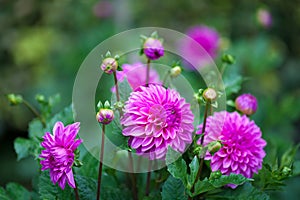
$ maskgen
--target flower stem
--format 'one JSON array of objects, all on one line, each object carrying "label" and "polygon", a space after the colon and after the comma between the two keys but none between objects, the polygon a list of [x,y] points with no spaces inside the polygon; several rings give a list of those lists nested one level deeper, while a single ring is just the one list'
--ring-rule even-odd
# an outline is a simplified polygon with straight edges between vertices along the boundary
[{"label": "flower stem", "polygon": [[145,192],[145,196],[149,196],[150,188],[151,174],[151,170],[152,162],[153,161],[149,160],[148,171],[147,176],[146,187]]},{"label": "flower stem", "polygon": [[[204,132],[205,134],[206,123],[208,115],[208,111],[210,110],[211,101],[208,100],[206,103],[204,116],[202,130],[200,145],[203,145],[204,139],[204,135],[205,137]],[[200,159],[198,155],[197,155],[199,163],[199,167],[196,177],[192,186],[191,190],[192,194],[194,192],[194,188],[197,181],[200,177],[203,167],[205,154],[206,154],[206,150],[201,156]],[[191,198],[189,197],[189,199],[193,199]]]},{"label": "flower stem", "polygon": [[120,98],[118,86],[118,82],[117,78],[116,71],[113,72],[115,85],[116,91],[116,97],[117,101],[120,101]]},{"label": "flower stem", "polygon": [[23,102],[26,107],[37,117],[38,117],[43,125],[43,127],[46,127],[46,123],[44,119],[40,114],[29,102],[24,99],[23,98]]},{"label": "flower stem", "polygon": [[138,200],[138,195],[136,185],[136,177],[134,173],[133,160],[131,153],[131,152],[128,151],[129,162],[129,166],[131,173],[129,173],[131,181],[132,186],[132,190],[133,200]]},{"label": "flower stem", "polygon": [[167,80],[169,76],[171,71],[169,69],[168,71],[164,77],[163,80],[163,86],[167,86],[165,85]]},{"label": "flower stem", "polygon": [[105,126],[103,123],[102,128],[102,134],[100,156],[99,170],[98,173],[98,179],[97,194],[97,200],[100,200],[101,185],[102,171],[103,162],[104,148]]},{"label": "flower stem", "polygon": [[77,200],[80,200],[77,186],[74,188],[75,195],[75,199]]},{"label": "flower stem", "polygon": [[152,60],[148,59],[147,61],[147,65],[146,78],[146,87],[148,87],[149,83],[150,69],[150,61]]}]

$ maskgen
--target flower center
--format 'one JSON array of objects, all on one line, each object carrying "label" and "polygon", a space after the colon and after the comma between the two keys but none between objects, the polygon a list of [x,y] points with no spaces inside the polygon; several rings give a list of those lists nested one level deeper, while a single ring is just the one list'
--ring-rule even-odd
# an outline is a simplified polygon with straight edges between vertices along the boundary
[{"label": "flower center", "polygon": [[166,127],[178,127],[180,124],[181,115],[180,112],[174,105],[170,104],[163,105],[155,104],[149,110],[149,115],[148,119],[149,121],[157,126]]}]

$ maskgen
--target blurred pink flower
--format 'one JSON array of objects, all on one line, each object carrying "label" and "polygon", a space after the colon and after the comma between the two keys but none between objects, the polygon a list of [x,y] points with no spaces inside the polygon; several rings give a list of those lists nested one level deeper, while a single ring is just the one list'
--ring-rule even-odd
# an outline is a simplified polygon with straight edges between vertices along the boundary
[{"label": "blurred pink flower", "polygon": [[[204,159],[211,160],[211,167],[212,171],[216,171],[220,170],[222,174],[229,175],[230,173],[241,174],[249,179],[262,168],[263,159],[266,154],[263,148],[266,146],[266,141],[262,138],[262,134],[259,127],[245,115],[242,116],[236,112],[230,113],[226,111],[213,113],[215,114],[207,118],[206,128],[204,138],[204,146],[205,146],[214,141],[221,141],[223,146],[213,155],[207,154]],[[203,123],[198,128],[197,134],[201,134]],[[237,185],[229,184],[230,187],[235,188]]]},{"label": "blurred pink flower", "polygon": [[111,1],[106,0],[102,0],[98,2],[94,5],[93,10],[94,15],[99,18],[106,18],[112,16],[113,10],[113,6]]},{"label": "blurred pink flower", "polygon": [[51,180],[54,184],[58,183],[63,190],[67,181],[70,187],[75,188],[75,184],[72,170],[72,166],[74,162],[74,152],[78,146],[82,143],[82,139],[75,139],[79,130],[80,123],[76,123],[68,125],[69,126],[64,127],[63,123],[59,121],[54,126],[53,131],[53,135],[48,132],[43,136],[44,141],[40,145],[46,149],[40,153],[40,158],[45,158],[39,162],[42,166],[41,170],[45,170],[50,169],[50,176]]},{"label": "blurred pink flower", "polygon": [[[138,62],[139,63],[129,64],[123,64],[122,67],[123,70],[121,71],[117,71],[117,78],[119,82],[121,82],[125,79],[123,78],[127,78],[128,81],[133,90],[137,89],[140,86],[144,86],[146,83],[146,72],[147,70],[146,65],[143,64]],[[150,68],[149,78],[149,82],[150,84],[152,83],[161,84],[158,73],[152,68]],[[115,87],[114,88],[113,86],[112,91],[115,91]]]},{"label": "blurred pink flower", "polygon": [[[203,25],[201,26],[195,26],[188,29],[186,33],[192,40],[184,39],[180,41],[179,48],[179,52],[188,60],[197,68],[202,67],[206,65],[211,63],[213,58],[214,59],[217,55],[217,54],[219,47],[219,42],[220,38],[218,33],[212,28]],[[193,69],[190,65],[184,65],[190,69]],[[202,48],[199,47],[200,44]]]},{"label": "blurred pink flower", "polygon": [[264,27],[265,28],[270,28],[272,25],[272,16],[270,12],[268,10],[264,9],[260,8],[262,9],[258,9],[257,13],[257,17],[256,15],[258,23]]},{"label": "blurred pink flower", "polygon": [[138,91],[132,92],[128,100],[125,105],[124,114],[121,119],[121,123],[124,127],[123,132],[123,136],[129,136],[129,146],[134,149],[136,149],[137,154],[147,157],[151,160],[156,159],[164,159],[167,152],[168,146],[170,146],[177,151],[183,153],[187,145],[192,142],[193,123],[194,117],[189,104],[185,102],[185,99],[181,97],[179,93],[172,89],[167,89],[160,85],[150,84],[149,87],[141,86]]}]

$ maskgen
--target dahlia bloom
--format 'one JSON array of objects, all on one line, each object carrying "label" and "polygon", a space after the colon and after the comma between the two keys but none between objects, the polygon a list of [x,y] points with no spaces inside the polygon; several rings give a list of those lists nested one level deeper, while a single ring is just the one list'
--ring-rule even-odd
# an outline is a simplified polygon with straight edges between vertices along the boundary
[{"label": "dahlia bloom", "polygon": [[143,51],[147,58],[151,60],[156,60],[163,56],[164,54],[164,48],[161,41],[155,38],[149,37],[151,38],[147,38],[143,45]]},{"label": "dahlia bloom", "polygon": [[[117,77],[118,81],[122,82],[125,79],[123,78],[127,78],[128,82],[132,88],[134,90],[138,88],[140,86],[144,86],[146,83],[146,71],[147,69],[145,65],[141,63],[138,62],[131,65],[129,64],[123,64],[122,67],[123,70],[121,71],[117,71]],[[160,82],[159,76],[157,72],[152,68],[150,68],[149,79],[149,83],[155,83],[159,84]],[[114,86],[112,90],[115,91],[115,90]]]},{"label": "dahlia bloom", "polygon": [[272,25],[272,16],[270,12],[268,10],[264,9],[259,9],[257,12],[257,17],[256,15],[258,23],[265,28],[270,28]]},{"label": "dahlia bloom", "polygon": [[121,124],[125,127],[122,132],[124,136],[129,136],[129,146],[134,149],[136,149],[137,154],[147,157],[151,160],[158,159],[164,159],[167,152],[168,146],[170,146],[175,150],[179,152],[184,152],[186,146],[192,142],[193,123],[194,117],[189,104],[182,98],[178,92],[172,89],[165,89],[164,86],[151,84],[147,87],[141,86],[138,91],[132,92],[127,102],[125,103],[124,114],[121,120]]},{"label": "dahlia bloom", "polygon": [[[241,116],[236,112],[230,113],[226,111],[213,113],[215,114],[207,118],[207,121],[203,145],[205,146],[214,141],[221,141],[223,146],[215,154],[211,155],[208,152],[204,159],[211,160],[211,168],[213,172],[220,170],[222,174],[229,175],[230,173],[241,174],[249,179],[262,168],[263,159],[266,154],[263,149],[266,145],[266,141],[262,138],[262,134],[259,127],[245,115]],[[202,128],[202,123],[198,128],[197,134],[201,134]],[[230,187],[235,188],[237,185],[229,184]]]},{"label": "dahlia bloom", "polygon": [[75,184],[72,170],[72,166],[74,162],[74,152],[78,146],[82,143],[82,140],[80,139],[75,140],[75,139],[80,127],[79,128],[80,123],[71,124],[65,127],[62,122],[58,121],[54,126],[53,131],[53,135],[48,132],[43,136],[44,141],[40,145],[46,149],[40,153],[40,158],[45,158],[39,162],[42,166],[41,170],[45,170],[50,169],[50,176],[51,180],[55,185],[58,181],[58,184],[63,190],[67,181],[70,187],[75,188]]},{"label": "dahlia bloom", "polygon": [[[179,52],[186,57],[187,60],[191,61],[191,65],[192,64],[197,67],[199,67],[204,66],[211,63],[210,57],[214,59],[217,55],[218,50],[219,48],[219,44],[220,38],[218,33],[213,29],[209,27],[203,25],[201,26],[195,26],[188,29],[186,33],[189,37],[193,39],[193,41],[189,40],[184,40],[180,41],[179,48]],[[198,44],[204,49],[199,49],[198,45],[196,44]],[[185,66],[191,68],[189,69],[193,69],[190,66],[186,65]]]},{"label": "dahlia bloom", "polygon": [[256,97],[250,94],[243,94],[239,96],[238,96],[235,101],[236,109],[240,111],[244,114],[249,115],[251,115],[255,113],[257,109],[257,101]]}]

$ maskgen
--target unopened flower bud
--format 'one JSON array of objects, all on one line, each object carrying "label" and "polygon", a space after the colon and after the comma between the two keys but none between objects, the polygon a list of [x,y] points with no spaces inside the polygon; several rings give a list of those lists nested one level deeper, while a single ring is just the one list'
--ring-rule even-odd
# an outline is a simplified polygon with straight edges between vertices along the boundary
[{"label": "unopened flower bud", "polygon": [[98,113],[96,114],[96,118],[98,121],[98,122],[103,124],[106,125],[110,123],[111,123],[111,122],[114,118],[114,114],[113,110],[105,108],[101,108],[103,109],[100,109]]},{"label": "unopened flower bud", "polygon": [[214,89],[210,88],[208,88],[204,90],[203,94],[203,98],[207,101],[212,101],[216,99],[217,99],[217,93]]},{"label": "unopened flower bud", "polygon": [[256,112],[257,108],[257,100],[253,95],[249,94],[243,94],[239,96],[238,96],[235,101],[236,109],[243,113],[243,114],[250,115],[254,114]]},{"label": "unopened flower bud", "polygon": [[21,95],[9,94],[8,93],[7,97],[11,105],[18,105],[22,103],[23,103],[23,97]]},{"label": "unopened flower bud", "polygon": [[222,62],[229,64],[234,64],[235,63],[235,59],[232,55],[228,54],[224,54],[222,57]]},{"label": "unopened flower bud", "polygon": [[170,71],[170,75],[173,79],[174,78],[180,75],[182,70],[181,71],[181,67],[180,66],[177,66],[173,67]]},{"label": "unopened flower bud", "polygon": [[219,141],[214,141],[208,144],[208,150],[211,155],[212,155],[218,151],[219,151],[222,146],[221,142]]},{"label": "unopened flower bud", "polygon": [[47,102],[47,101],[44,95],[37,94],[35,97],[35,98],[38,102],[42,104],[46,104]]},{"label": "unopened flower bud", "polygon": [[109,58],[105,58],[102,63],[101,65],[101,69],[106,73],[108,74],[112,74],[113,72],[117,70],[118,66],[118,63],[116,59],[115,58],[107,57]]},{"label": "unopened flower bud", "polygon": [[292,171],[291,168],[285,166],[282,170],[282,174],[286,176],[290,175]]},{"label": "unopened flower bud", "polygon": [[146,56],[148,59],[152,60],[156,60],[163,56],[164,54],[164,48],[161,41],[160,40],[155,38],[150,37],[146,39],[143,45],[143,52]]},{"label": "unopened flower bud", "polygon": [[211,172],[209,179],[212,180],[220,178],[222,175],[222,174],[219,170],[217,171]]}]

